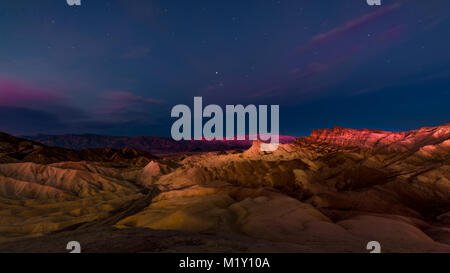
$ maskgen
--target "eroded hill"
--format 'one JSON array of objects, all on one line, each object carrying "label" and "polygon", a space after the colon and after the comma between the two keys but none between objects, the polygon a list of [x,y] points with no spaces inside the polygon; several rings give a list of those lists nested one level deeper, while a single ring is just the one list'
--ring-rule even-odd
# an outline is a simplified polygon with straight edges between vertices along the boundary
[{"label": "eroded hill", "polygon": [[[156,158],[145,157],[148,161],[145,165],[133,159],[141,157],[140,151],[126,159],[91,160],[99,158],[53,160],[50,165],[41,160],[31,161],[15,156],[18,150],[27,155],[21,145],[10,144],[14,139],[2,138],[2,158],[14,158],[0,165],[0,203],[2,216],[0,221],[0,251],[23,251],[64,252],[63,243],[68,238],[79,240],[85,251],[101,252],[170,251],[197,251],[344,252],[366,252],[367,241],[380,241],[383,252],[450,252],[450,124],[407,132],[394,132],[337,128],[314,131],[311,136],[298,139],[293,144],[283,144],[274,152],[261,152],[257,141],[245,152],[236,151]],[[24,146],[37,145],[53,156],[52,148],[30,142]]]}]

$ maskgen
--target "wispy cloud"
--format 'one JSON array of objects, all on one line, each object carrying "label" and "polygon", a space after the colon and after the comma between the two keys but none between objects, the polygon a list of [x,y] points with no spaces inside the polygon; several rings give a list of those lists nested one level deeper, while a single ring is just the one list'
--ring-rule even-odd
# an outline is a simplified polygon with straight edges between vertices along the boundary
[{"label": "wispy cloud", "polygon": [[300,68],[296,68],[290,71],[290,74],[297,78],[305,78],[316,75],[317,74],[325,71],[329,69],[330,68],[330,64],[320,63],[310,63],[303,69]]},{"label": "wispy cloud", "polygon": [[369,23],[378,19],[395,10],[401,6],[400,2],[395,3],[365,15],[350,21],[327,32],[319,34],[315,36],[303,46],[297,48],[295,52],[300,53],[317,47],[340,38],[344,35],[364,26]]},{"label": "wispy cloud", "polygon": [[406,26],[402,24],[398,25],[396,25],[383,32],[378,39],[378,42],[383,42],[391,40],[396,38],[400,36],[405,32],[406,28]]},{"label": "wispy cloud", "polygon": [[157,117],[152,111],[159,107],[164,107],[162,100],[137,95],[127,91],[111,91],[103,93],[99,96],[98,101],[93,108],[83,109],[72,105],[72,98],[61,93],[32,84],[9,78],[0,78],[0,116],[7,117],[0,120],[0,131],[17,134],[84,132],[103,130],[120,130],[127,126],[134,126],[138,127],[143,125],[154,124]]},{"label": "wispy cloud", "polygon": [[70,105],[70,98],[61,93],[28,83],[13,79],[2,78],[0,81],[0,116],[8,118],[0,118],[0,131],[16,134],[27,134],[41,132],[53,132],[56,130],[64,130],[69,128],[71,123],[88,118],[88,115],[83,111]]},{"label": "wispy cloud", "polygon": [[8,79],[0,79],[0,105],[7,106],[31,106],[38,107],[43,104],[47,105],[60,103],[66,100],[65,96],[59,93],[41,88],[28,84],[19,81]]},{"label": "wispy cloud", "polygon": [[125,121],[148,120],[152,109],[162,103],[163,101],[156,99],[137,95],[127,91],[109,91],[101,94],[100,99],[99,106],[93,111],[95,115],[96,119],[107,120],[114,120],[122,122]]}]

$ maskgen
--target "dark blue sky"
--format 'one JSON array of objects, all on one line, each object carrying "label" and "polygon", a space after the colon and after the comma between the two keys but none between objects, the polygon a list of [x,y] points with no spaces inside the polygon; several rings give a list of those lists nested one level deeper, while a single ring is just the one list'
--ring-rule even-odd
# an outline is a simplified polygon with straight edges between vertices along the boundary
[{"label": "dark blue sky", "polygon": [[450,122],[450,2],[446,0],[412,0],[406,1],[382,0],[382,7],[368,6],[365,0],[291,0],[255,0],[129,1],[82,0],[81,7],[69,7],[64,0],[4,0],[0,6],[0,131],[18,134],[47,133],[93,133],[123,135],[169,135],[171,126],[170,109],[177,104],[192,104],[194,95],[203,96],[205,104],[280,104],[280,133],[298,136],[308,134],[311,129],[334,126],[404,130]]}]

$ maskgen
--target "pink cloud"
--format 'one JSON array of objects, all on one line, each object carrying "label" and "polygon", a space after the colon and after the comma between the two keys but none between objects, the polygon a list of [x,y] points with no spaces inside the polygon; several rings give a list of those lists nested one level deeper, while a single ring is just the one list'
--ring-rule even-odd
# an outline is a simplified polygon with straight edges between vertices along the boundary
[{"label": "pink cloud", "polygon": [[315,36],[308,42],[304,45],[296,49],[297,53],[303,52],[309,50],[326,43],[337,39],[348,33],[361,27],[395,10],[402,5],[398,2],[364,15],[354,20],[348,22],[327,32],[319,34]]},{"label": "pink cloud", "polygon": [[29,85],[22,82],[8,79],[0,79],[0,105],[7,106],[38,106],[44,104],[55,104],[64,101],[66,97],[56,92]]},{"label": "pink cloud", "polygon": [[395,39],[402,35],[405,31],[406,27],[405,25],[396,25],[398,26],[393,26],[393,27],[387,30],[383,33],[381,35],[378,40],[380,42],[382,42]]}]

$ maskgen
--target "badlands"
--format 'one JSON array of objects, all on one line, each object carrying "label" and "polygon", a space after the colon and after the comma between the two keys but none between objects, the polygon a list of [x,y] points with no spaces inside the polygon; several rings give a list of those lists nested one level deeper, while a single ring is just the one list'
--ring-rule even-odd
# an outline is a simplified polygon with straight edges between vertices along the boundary
[{"label": "badlands", "polygon": [[314,130],[310,136],[295,139],[293,143],[281,144],[275,152],[261,152],[258,140],[249,149],[169,154],[157,157],[148,152],[132,148],[100,148],[79,150],[47,146],[38,142],[0,133],[0,252],[67,252],[66,245],[69,241],[79,241],[83,252],[368,252],[366,246],[369,241],[379,241],[382,252],[450,252],[450,124],[436,127],[427,127],[406,132],[389,132],[380,130],[335,128]]}]

